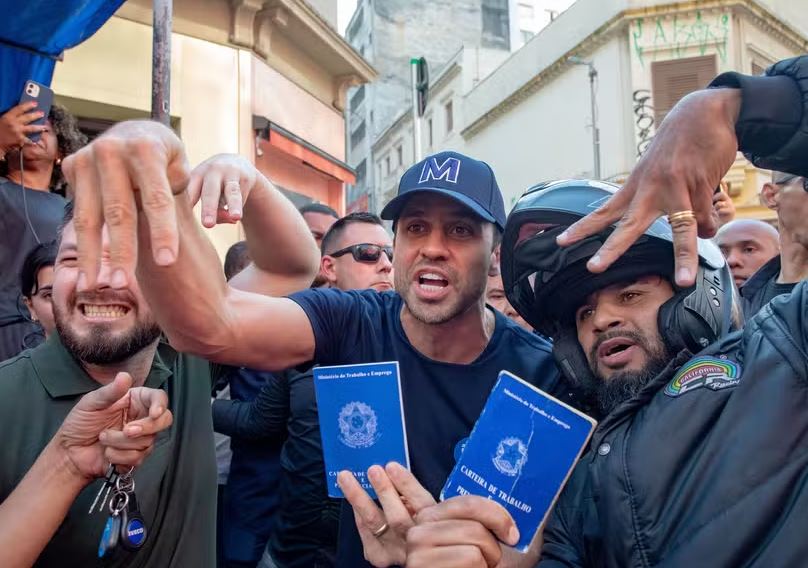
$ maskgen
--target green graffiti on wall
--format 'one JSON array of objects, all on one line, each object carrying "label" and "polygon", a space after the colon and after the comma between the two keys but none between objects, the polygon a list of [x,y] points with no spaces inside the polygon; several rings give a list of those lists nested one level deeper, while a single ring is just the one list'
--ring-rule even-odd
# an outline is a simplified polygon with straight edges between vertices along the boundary
[{"label": "green graffiti on wall", "polygon": [[[704,55],[714,49],[722,62],[726,62],[730,25],[730,17],[728,13],[712,15],[704,17],[701,11],[697,11],[694,18],[681,19],[677,14],[670,19],[659,17],[652,20],[638,19],[634,21],[631,39],[634,53],[642,67],[645,63],[646,55],[650,50],[655,60],[657,51],[671,50],[676,58]],[[648,31],[653,23],[653,33]]]}]

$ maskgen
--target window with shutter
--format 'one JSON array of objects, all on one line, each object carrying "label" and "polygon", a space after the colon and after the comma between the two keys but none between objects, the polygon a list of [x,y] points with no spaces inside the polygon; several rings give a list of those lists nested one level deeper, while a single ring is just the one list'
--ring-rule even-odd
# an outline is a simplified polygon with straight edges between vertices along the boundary
[{"label": "window with shutter", "polygon": [[657,128],[671,108],[682,98],[689,93],[706,87],[717,74],[716,60],[715,55],[666,61],[652,62],[652,90],[655,122]]}]

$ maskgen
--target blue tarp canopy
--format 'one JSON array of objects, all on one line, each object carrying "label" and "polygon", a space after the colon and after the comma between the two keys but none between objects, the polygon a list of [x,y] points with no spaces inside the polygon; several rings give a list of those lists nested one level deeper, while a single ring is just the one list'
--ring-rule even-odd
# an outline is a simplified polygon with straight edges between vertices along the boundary
[{"label": "blue tarp canopy", "polygon": [[0,82],[0,114],[18,103],[26,79],[31,79],[50,86],[56,62],[64,50],[76,46],[94,34],[113,14],[125,0],[0,0],[0,70],[2,78]]}]

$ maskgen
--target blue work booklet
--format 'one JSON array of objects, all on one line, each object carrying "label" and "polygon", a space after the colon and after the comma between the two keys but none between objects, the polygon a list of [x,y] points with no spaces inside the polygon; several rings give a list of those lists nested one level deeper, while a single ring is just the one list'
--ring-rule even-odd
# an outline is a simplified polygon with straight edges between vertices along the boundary
[{"label": "blue work booklet", "polygon": [[367,469],[373,465],[384,465],[393,460],[409,469],[409,461],[400,385],[398,361],[380,363],[317,367],[313,371],[329,497],[345,497],[337,484],[337,474],[343,470],[350,470],[373,499],[377,497],[367,477]]},{"label": "blue work booklet", "polygon": [[541,528],[596,426],[596,422],[584,414],[557,400],[506,371],[502,371],[470,436],[460,457],[442,490],[441,499],[468,494],[483,496],[496,501],[505,507],[512,516],[520,533],[520,540],[515,548],[525,553],[537,532]]}]

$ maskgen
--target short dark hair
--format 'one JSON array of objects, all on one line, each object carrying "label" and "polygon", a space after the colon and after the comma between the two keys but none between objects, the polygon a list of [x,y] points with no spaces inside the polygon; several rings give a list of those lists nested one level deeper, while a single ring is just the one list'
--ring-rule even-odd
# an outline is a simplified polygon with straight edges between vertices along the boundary
[{"label": "short dark hair", "polygon": [[311,203],[304,205],[298,209],[299,213],[302,215],[306,213],[316,213],[325,214],[331,216],[336,219],[339,219],[339,214],[335,210],[328,206],[324,204],[320,203]]},{"label": "short dark hair", "polygon": [[20,287],[23,296],[29,299],[38,292],[38,273],[43,268],[54,266],[56,255],[56,245],[55,241],[51,241],[36,245],[27,255],[24,260],[20,274]]},{"label": "short dark hair", "polygon": [[324,235],[321,246],[321,255],[329,254],[334,251],[337,242],[344,232],[348,225],[355,223],[363,223],[377,225],[384,227],[382,220],[377,215],[367,212],[353,212],[337,220]]},{"label": "short dark hair", "polygon": [[250,264],[251,259],[246,241],[239,241],[230,247],[226,254],[224,264],[224,273],[228,281],[233,277],[240,272]]},{"label": "short dark hair", "polygon": [[68,200],[65,204],[62,220],[57,230],[57,234],[55,240],[55,248],[57,253],[61,246],[64,229],[73,220],[74,214],[74,209],[75,209],[73,200]]}]

